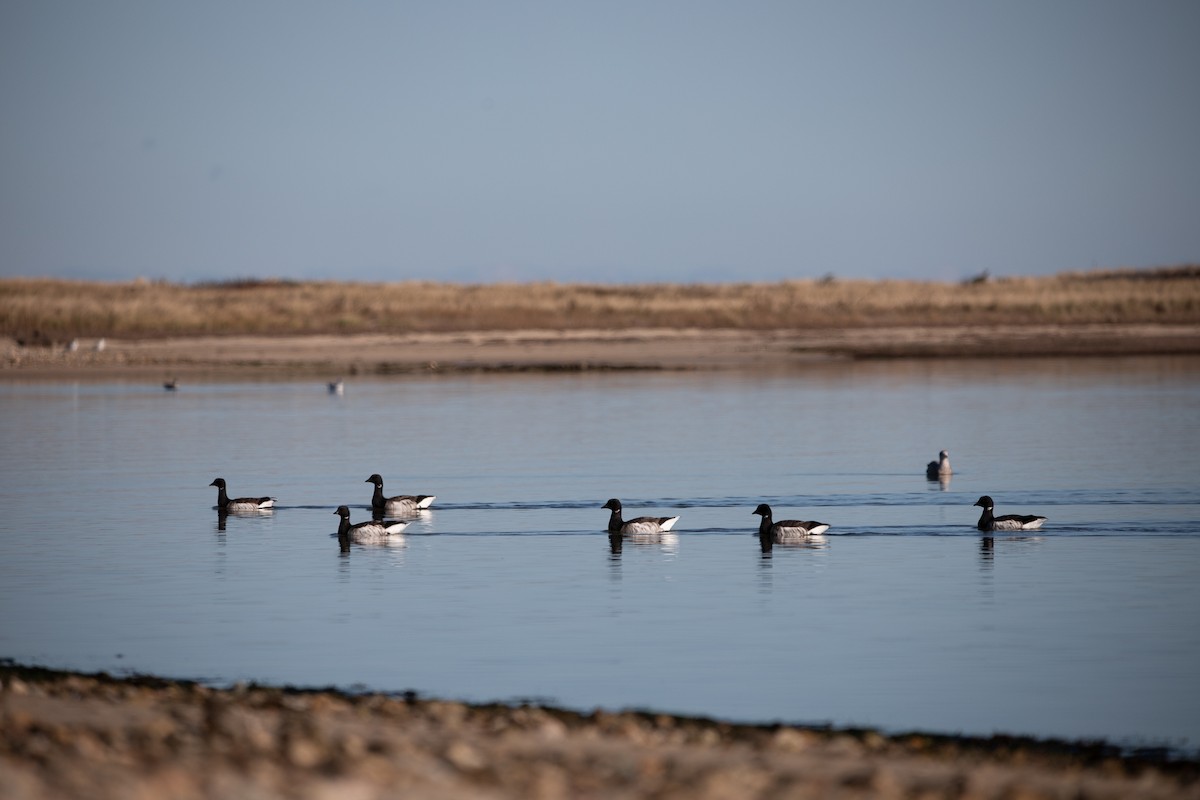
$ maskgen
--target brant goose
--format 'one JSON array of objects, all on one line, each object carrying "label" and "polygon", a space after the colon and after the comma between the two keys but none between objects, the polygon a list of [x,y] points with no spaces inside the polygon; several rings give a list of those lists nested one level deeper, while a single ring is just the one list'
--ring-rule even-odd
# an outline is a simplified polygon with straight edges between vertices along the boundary
[{"label": "brant goose", "polygon": [[1040,528],[1047,518],[1042,516],[1034,515],[1017,515],[1013,514],[997,517],[993,516],[994,503],[991,497],[986,495],[980,497],[974,505],[984,508],[977,524],[977,528],[981,531],[989,532],[994,531],[1035,530]]},{"label": "brant goose", "polygon": [[225,479],[217,478],[209,485],[217,487],[218,491],[217,510],[227,512],[261,510],[265,510],[273,508],[275,501],[273,497],[260,497],[256,498],[246,497],[230,499],[227,495]]},{"label": "brant goose", "polygon": [[402,495],[386,498],[383,494],[383,478],[378,474],[372,474],[365,482],[373,483],[375,487],[371,503],[373,512],[377,514],[385,513],[392,514],[414,514],[422,510],[428,509],[437,496],[427,495]]},{"label": "brant goose", "polygon": [[771,537],[775,539],[791,539],[822,534],[831,527],[825,523],[814,521],[784,520],[777,522],[772,522],[772,509],[768,504],[762,503],[751,513],[762,516],[759,528],[759,535],[763,537]]},{"label": "brant goose", "polygon": [[369,521],[358,523],[352,525],[349,521],[350,512],[348,507],[344,505],[339,507],[335,512],[340,518],[338,533],[339,539],[348,538],[356,542],[375,542],[386,541],[393,537],[398,537],[410,523],[406,521],[387,521],[383,522]]},{"label": "brant goose", "polygon": [[169,391],[173,391],[177,390],[178,386],[178,378],[172,378],[163,382],[163,386],[164,390]]},{"label": "brant goose", "polygon": [[938,480],[939,478],[949,476],[952,472],[948,456],[948,451],[944,449],[940,451],[938,461],[928,462],[926,474],[928,480]]},{"label": "brant goose", "polygon": [[622,520],[622,505],[618,499],[612,498],[601,507],[612,510],[607,529],[610,533],[631,534],[652,534],[670,531],[672,527],[678,520],[679,516],[667,517],[653,517],[645,516],[626,521]]},{"label": "brant goose", "polygon": [[339,379],[337,380],[328,382],[327,387],[329,393],[336,395],[344,395],[344,384],[343,380]]}]

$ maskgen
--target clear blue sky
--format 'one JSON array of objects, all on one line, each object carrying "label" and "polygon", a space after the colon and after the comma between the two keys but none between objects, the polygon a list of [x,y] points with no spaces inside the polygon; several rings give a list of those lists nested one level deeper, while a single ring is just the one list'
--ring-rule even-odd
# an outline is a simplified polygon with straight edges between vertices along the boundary
[{"label": "clear blue sky", "polygon": [[1049,0],[910,2],[377,2],[1,0],[0,5],[0,274],[191,281],[236,277],[608,281],[766,280],[819,276],[954,279],[979,272],[1029,275],[1095,267],[1154,266],[1200,261],[1200,2]]}]

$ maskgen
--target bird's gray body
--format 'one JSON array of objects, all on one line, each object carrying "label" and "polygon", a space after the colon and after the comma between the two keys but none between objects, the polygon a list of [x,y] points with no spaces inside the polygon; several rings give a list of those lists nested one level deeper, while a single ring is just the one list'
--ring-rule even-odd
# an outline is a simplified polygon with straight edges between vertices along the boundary
[{"label": "bird's gray body", "polygon": [[1035,530],[1040,529],[1048,518],[1038,515],[1021,515],[1011,514],[998,517],[994,516],[994,504],[990,496],[982,496],[974,505],[984,508],[977,524],[977,528],[983,532],[1002,531]]},{"label": "bird's gray body", "polygon": [[656,517],[646,516],[635,518],[631,520],[622,520],[622,507],[619,500],[612,498],[602,508],[610,509],[611,513],[607,529],[611,533],[618,533],[628,535],[636,535],[655,534],[669,532],[680,516],[664,517]]},{"label": "bird's gray body", "polygon": [[341,517],[338,532],[339,538],[348,538],[353,541],[361,543],[378,542],[401,538],[400,535],[408,525],[409,521],[367,521],[351,525],[349,518],[350,513],[348,507],[340,506],[335,513]]},{"label": "bird's gray body", "polygon": [[429,508],[436,497],[431,495],[399,495],[388,498],[383,495],[383,480],[379,474],[372,474],[365,482],[374,484],[374,490],[372,498],[372,508],[375,513],[410,515]]},{"label": "bird's gray body", "polygon": [[252,498],[248,497],[234,498],[229,498],[227,494],[226,481],[221,478],[216,478],[210,485],[218,488],[217,510],[227,512],[250,511],[261,511],[268,510],[274,507],[275,499],[270,497],[262,497]]},{"label": "bird's gray body", "polygon": [[757,507],[753,514],[761,516],[759,531],[760,536],[768,536],[778,540],[796,539],[820,535],[829,529],[830,525],[816,521],[783,520],[774,523],[772,509],[765,502]]}]

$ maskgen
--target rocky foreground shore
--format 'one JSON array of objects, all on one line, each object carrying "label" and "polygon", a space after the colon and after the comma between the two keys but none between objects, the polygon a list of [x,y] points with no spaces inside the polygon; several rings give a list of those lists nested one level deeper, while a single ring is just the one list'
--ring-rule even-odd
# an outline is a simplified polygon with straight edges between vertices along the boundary
[{"label": "rocky foreground shore", "polygon": [[6,664],[0,666],[0,797],[16,800],[52,798],[337,798],[343,800],[378,798],[811,798],[1200,798],[1200,762],[1167,759],[1161,752],[1127,756],[1104,744],[1048,742],[1000,737],[981,739],[731,724],[708,720],[630,712],[581,714],[552,708],[471,705],[412,697],[243,686],[218,690],[191,682],[74,674]]}]

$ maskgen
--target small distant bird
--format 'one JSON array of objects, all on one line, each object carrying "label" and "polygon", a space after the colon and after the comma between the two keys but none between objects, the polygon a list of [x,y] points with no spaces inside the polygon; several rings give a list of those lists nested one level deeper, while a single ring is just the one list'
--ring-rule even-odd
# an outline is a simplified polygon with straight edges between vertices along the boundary
[{"label": "small distant bird", "polygon": [[78,339],[72,339],[69,343],[66,348],[68,352],[75,352],[79,349],[79,344]]},{"label": "small distant bird", "polygon": [[267,510],[274,507],[275,501],[272,497],[244,497],[231,499],[227,496],[226,483],[223,478],[217,478],[209,485],[217,487],[218,491],[217,507],[219,511],[233,512],[239,511]]},{"label": "small distant bird", "polygon": [[611,511],[607,529],[610,533],[633,534],[650,534],[670,531],[674,524],[679,520],[679,516],[665,517],[655,517],[645,516],[626,521],[622,519],[622,504],[617,498],[611,498],[602,507]]},{"label": "small distant bird", "polygon": [[388,498],[383,495],[383,478],[378,474],[372,474],[365,482],[371,483],[375,486],[372,499],[372,510],[378,514],[414,514],[419,511],[429,508],[437,496],[423,495],[399,495]]},{"label": "small distant bird", "polygon": [[926,474],[928,480],[937,480],[941,477],[946,477],[952,474],[950,463],[948,456],[948,450],[944,449],[940,451],[938,461],[928,462]]},{"label": "small distant bird", "polygon": [[163,388],[168,391],[175,391],[178,386],[177,378],[172,378],[163,383]]},{"label": "small distant bird", "polygon": [[772,516],[772,509],[768,504],[762,503],[751,514],[761,516],[759,531],[760,536],[769,536],[775,539],[787,539],[800,538],[822,534],[829,529],[830,525],[815,521],[783,520],[773,523]]},{"label": "small distant bird", "polygon": [[406,521],[389,521],[383,522],[367,521],[351,525],[349,520],[350,512],[347,506],[342,505],[334,513],[341,517],[338,532],[339,538],[348,537],[355,542],[375,542],[384,541],[398,537],[410,523]]},{"label": "small distant bird", "polygon": [[95,352],[103,352],[106,347],[106,342],[105,338],[100,338],[95,342],[94,347]]},{"label": "small distant bird", "polygon": [[344,394],[344,381],[340,380],[332,381],[327,384],[328,392],[335,395],[340,395]]},{"label": "small distant bird", "polygon": [[984,508],[977,524],[978,529],[985,532],[998,531],[1033,530],[1039,529],[1048,518],[1037,515],[1006,515],[999,517],[993,516],[994,503],[991,497],[986,495],[980,497],[974,505]]}]

